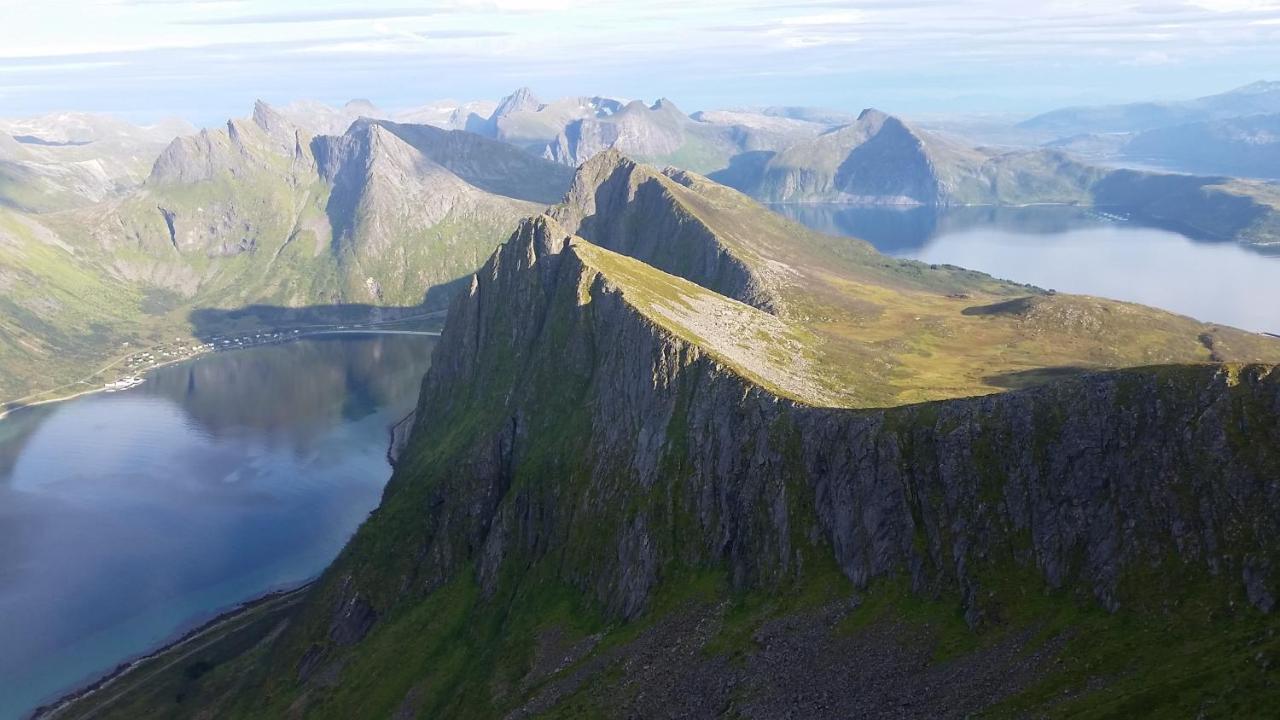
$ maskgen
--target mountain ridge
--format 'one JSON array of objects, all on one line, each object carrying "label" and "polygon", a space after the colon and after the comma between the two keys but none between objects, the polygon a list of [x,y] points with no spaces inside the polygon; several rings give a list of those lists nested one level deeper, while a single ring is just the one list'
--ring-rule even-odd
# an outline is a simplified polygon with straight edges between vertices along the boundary
[{"label": "mountain ridge", "polygon": [[1148,130],[1164,126],[1223,119],[1251,114],[1280,111],[1280,82],[1258,81],[1224,92],[1184,101],[1135,103],[1103,106],[1081,106],[1061,109],[1038,115],[1021,123],[1018,127],[1054,132],[1060,136],[1087,133],[1128,132]]},{"label": "mountain ridge", "polygon": [[[504,143],[461,132],[375,120],[354,121],[343,136],[314,136],[261,100],[248,118],[231,119],[223,127],[173,139],[157,156],[145,181],[125,194],[94,205],[35,216],[5,235],[20,251],[7,255],[23,277],[24,290],[10,315],[64,344],[67,363],[49,362],[50,345],[30,342],[26,331],[5,337],[3,394],[14,398],[79,377],[106,363],[122,342],[145,343],[143,337],[192,333],[191,308],[226,309],[271,305],[288,309],[351,302],[383,306],[391,313],[443,308],[448,287],[475,270],[508,233],[512,224],[561,196],[570,181],[571,170],[528,155]],[[58,304],[39,299],[38,280],[73,270],[94,275],[91,292]],[[113,298],[98,331],[84,334],[91,342],[69,340],[58,326],[82,328],[102,294]],[[38,251],[48,258],[32,275],[21,257]],[[39,247],[39,238],[55,238],[60,255]]]},{"label": "mountain ridge", "polygon": [[[748,717],[857,716],[891,701],[906,717],[957,717],[984,710],[1122,711],[1130,693],[1165,689],[1189,676],[1200,697],[1226,698],[1243,686],[1255,710],[1275,695],[1246,640],[1275,622],[1273,474],[1280,465],[1280,376],[1274,365],[1208,365],[1130,369],[1085,375],[1008,393],[871,410],[813,407],[812,388],[779,385],[772,369],[793,368],[797,338],[767,324],[773,316],[572,235],[551,217],[526,219],[456,297],[424,383],[414,426],[380,506],[293,615],[235,643],[256,649],[194,679],[170,679],[113,707],[104,717],[210,713],[229,718],[295,712],[320,717],[378,714],[522,717],[548,712],[647,715],[697,699],[704,715],[732,707]],[[984,678],[951,696],[929,684],[938,675]],[[1160,692],[1144,705],[1177,714],[1189,705],[1178,692]],[[1160,598],[1176,584],[1188,605],[1174,608]],[[1090,671],[1108,673],[1100,687],[1076,679]],[[1026,652],[1039,659],[1029,668],[1010,659]],[[194,701],[178,708],[171,700],[179,689]],[[759,337],[742,338],[741,323],[761,329]]]}]

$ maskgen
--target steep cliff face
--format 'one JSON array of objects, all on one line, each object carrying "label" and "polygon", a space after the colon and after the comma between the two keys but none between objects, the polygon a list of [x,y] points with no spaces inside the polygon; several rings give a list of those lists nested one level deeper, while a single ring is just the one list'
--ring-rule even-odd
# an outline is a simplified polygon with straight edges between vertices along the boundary
[{"label": "steep cliff face", "polygon": [[290,306],[344,302],[413,306],[423,302],[424,290],[438,289],[473,272],[520,218],[559,198],[571,179],[568,169],[531,157],[503,143],[460,132],[368,119],[357,120],[342,135],[313,137],[270,106],[258,102],[250,119],[229,121],[225,130],[176,139],[157,161],[146,188],[113,208],[91,228],[92,243],[130,261],[116,268],[126,279],[220,306],[265,303]]},{"label": "steep cliff face", "polygon": [[[586,556],[565,564],[568,580],[593,590],[607,607],[627,618],[643,609],[665,566],[727,562],[737,586],[768,584],[803,571],[804,557],[828,550],[856,587],[892,572],[908,573],[917,592],[960,589],[973,624],[982,618],[982,573],[1000,559],[1036,569],[1050,588],[1079,583],[1112,611],[1124,604],[1123,580],[1138,569],[1162,565],[1220,576],[1224,595],[1243,595],[1264,612],[1273,609],[1277,578],[1268,572],[1280,530],[1269,509],[1279,499],[1280,377],[1266,366],[1166,368],[1097,375],[1016,393],[873,412],[817,409],[786,399],[749,380],[700,332],[636,299],[645,291],[599,267],[614,260],[542,220],[523,228],[456,305],[423,392],[417,441],[442,435],[466,412],[483,412],[489,397],[504,396],[498,422],[479,435],[475,471],[455,473],[441,498],[485,488],[483,505],[445,501],[438,525],[465,529],[442,573],[475,561],[482,584],[492,592],[507,562],[533,563],[551,547]],[[555,458],[567,475],[536,471],[539,456],[567,443],[584,454]],[[593,522],[592,548],[575,547],[567,508]],[[550,437],[559,421],[581,430],[572,439]],[[585,406],[561,417],[567,397],[580,398]]]},{"label": "steep cliff face", "polygon": [[779,202],[843,202],[873,204],[945,206],[960,204],[1014,204],[1026,202],[1086,202],[1089,184],[1101,173],[1053,151],[1002,152],[983,148],[971,148],[950,139],[912,127],[899,118],[868,108],[853,123],[784,149],[765,164],[756,185],[742,188],[760,197]]},{"label": "steep cliff face", "polygon": [[584,118],[573,121],[548,145],[544,155],[547,159],[574,167],[598,153],[610,148],[615,148],[630,155],[640,157],[668,155],[677,151],[684,143],[685,126],[692,124],[691,120],[672,105],[661,101],[650,108],[640,101],[631,101],[616,114],[598,118]]},{"label": "steep cliff face", "polygon": [[[645,171],[614,159],[591,186],[585,177],[555,214],[613,243],[627,255],[575,235],[550,214],[526,220],[473,277],[454,302],[383,501],[287,624],[233,642],[252,649],[200,680],[183,679],[121,710],[227,717],[291,716],[524,717],[543,715],[813,717],[960,717],[986,710],[999,714],[1125,714],[1135,702],[1172,713],[1247,714],[1274,701],[1280,523],[1280,376],[1273,365],[1187,364],[1086,374],[1003,394],[879,408],[849,408],[824,375],[831,361],[810,352],[823,341],[789,317],[721,293],[691,265],[660,269],[666,253],[699,251],[704,235],[670,235],[665,249],[613,235],[638,199],[635,177],[665,193],[661,211],[709,218],[736,194],[689,174]],[[1115,343],[1128,336],[1115,325],[1092,325],[1071,298],[1031,296],[980,306],[962,317],[1039,317],[1048,328],[1074,323]],[[915,276],[858,255],[847,283],[881,298]],[[774,240],[761,230],[754,260],[770,260]],[[751,211],[730,203],[731,216],[750,224]],[[200,698],[174,710],[173,696]],[[801,300],[791,285],[768,286]],[[734,253],[751,235],[722,245]]]},{"label": "steep cliff face", "polygon": [[[1073,378],[1071,381],[982,398],[868,411],[813,408],[786,353],[788,339],[766,332],[750,339],[716,329],[768,322],[770,315],[571,236],[548,217],[528,221],[475,277],[452,311],[426,380],[411,437],[380,507],[314,592],[309,608],[275,648],[267,692],[241,689],[227,695],[228,708],[264,701],[324,715],[405,707],[406,716],[430,712],[499,717],[596,708],[596,713],[644,712],[642,701],[612,683],[607,669],[632,662],[671,662],[710,684],[698,691],[729,705],[689,710],[695,716],[719,715],[734,704],[728,698],[747,691],[756,701],[736,705],[748,717],[785,717],[763,682],[799,672],[818,673],[821,660],[788,647],[781,638],[803,634],[817,647],[843,647],[838,663],[889,662],[885,683],[928,683],[937,660],[912,666],[894,651],[876,661],[870,647],[836,640],[865,589],[875,599],[887,583],[902,583],[908,595],[957,607],[970,631],[1005,638],[1001,630],[1028,595],[1076,597],[1109,618],[1138,611],[1159,614],[1193,599],[1252,619],[1275,609],[1280,528],[1271,509],[1280,498],[1280,375],[1268,366],[1171,366]],[[815,613],[783,616],[790,630],[754,629],[758,643],[745,650],[746,671],[711,660],[735,636],[721,599],[719,609],[662,601],[699,574],[724,572],[724,596],[814,592],[835,574],[846,587]],[[943,690],[922,690],[917,708],[904,716],[953,716],[1012,701],[1051,670],[1015,665],[1027,677],[999,688],[946,686],[957,697],[953,706],[927,704]],[[784,690],[815,717],[855,711],[839,690],[804,682]],[[1037,621],[1014,633],[1002,652],[1029,652],[1047,663],[1076,630],[1059,627],[1044,646],[1031,641],[1047,631]],[[599,619],[600,634],[553,642],[540,629],[568,621],[553,596]],[[646,695],[680,703],[679,675],[637,670]],[[945,672],[976,673],[995,648],[967,650]],[[418,673],[377,674],[388,653],[424,660]],[[462,614],[478,626],[459,631],[444,618],[423,625],[425,608]],[[907,625],[895,629],[871,621],[895,648],[911,646]],[[647,642],[677,644],[645,661]],[[583,687],[604,688],[594,702],[573,694]],[[619,620],[647,629],[635,641]],[[442,658],[448,643],[476,643]],[[769,658],[785,667],[769,671],[755,665]],[[1186,595],[1186,587],[1208,587],[1204,595]]]},{"label": "steep cliff face", "polygon": [[700,219],[688,202],[697,198],[681,184],[682,173],[672,170],[661,173],[632,161],[615,150],[608,150],[597,155],[580,168],[563,202],[552,210],[553,217],[572,234],[591,239],[595,244],[641,260],[667,272],[683,277],[729,297],[763,308],[774,307],[777,301],[760,272],[752,268],[745,258],[747,253],[736,253],[732,239],[717,235],[711,227]]}]

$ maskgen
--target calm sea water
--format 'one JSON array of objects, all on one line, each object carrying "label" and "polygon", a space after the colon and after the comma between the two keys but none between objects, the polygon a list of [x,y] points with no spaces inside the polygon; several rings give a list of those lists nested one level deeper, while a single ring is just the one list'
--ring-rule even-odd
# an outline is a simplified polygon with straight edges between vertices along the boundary
[{"label": "calm sea water", "polygon": [[825,233],[860,237],[887,254],[941,264],[948,263],[1047,288],[1137,302],[1169,310],[1205,321],[1226,324],[1249,330],[1280,333],[1280,255],[1263,253],[1232,242],[1209,242],[1145,224],[1120,213],[1101,214],[1087,209],[1062,207],[924,209],[860,208],[847,206],[793,205],[773,207],[784,215]]},{"label": "calm sea water", "polygon": [[376,504],[391,471],[385,458],[389,425],[413,408],[434,340],[428,337],[383,335],[319,339],[215,355],[153,372],[146,384],[125,392],[97,395],[22,411],[0,422],[0,718],[20,717],[34,706],[168,640],[225,609],[263,593],[305,582],[324,568]]}]

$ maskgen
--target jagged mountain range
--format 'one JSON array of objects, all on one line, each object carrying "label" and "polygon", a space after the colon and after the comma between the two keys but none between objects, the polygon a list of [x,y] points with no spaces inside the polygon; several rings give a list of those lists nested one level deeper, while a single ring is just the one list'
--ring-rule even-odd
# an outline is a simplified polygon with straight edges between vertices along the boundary
[{"label": "jagged mountain range", "polygon": [[[453,105],[442,127],[394,121],[364,102],[337,108],[255,106],[251,116],[169,141],[144,177],[62,206],[0,205],[0,391],[15,395],[41,380],[74,378],[129,343],[191,331],[196,309],[240,319],[254,303],[286,308],[360,303],[361,312],[412,312],[453,302],[414,416],[396,428],[396,470],[378,509],[315,585],[254,610],[61,710],[64,717],[601,717],[1114,716],[1262,716],[1275,707],[1280,551],[1276,479],[1280,473],[1280,341],[1128,303],[1052,292],[954,267],[887,258],[865,243],[812,233],[753,200],[942,204],[1043,202],[1116,203],[1228,237],[1263,240],[1278,231],[1270,185],[1094,167],[1056,151],[976,148],[871,109],[847,123],[793,110],[684,114],[673,106],[584,97],[547,104],[519,91],[488,113]],[[4,162],[29,163],[36,149],[14,136],[0,139]]]},{"label": "jagged mountain range", "polygon": [[[784,221],[738,192],[686,171],[646,167],[608,150],[580,167],[563,202],[521,224],[456,296],[383,503],[321,579],[284,610],[263,610],[191,654],[142,667],[146,680],[68,708],[102,717],[533,717],[537,716],[844,717],[1082,716],[1259,714],[1273,706],[1277,581],[1276,473],[1280,472],[1280,343],[1128,304],[1040,291],[967,271],[885,258],[861,243],[842,244]],[[994,375],[1034,385],[1002,393]]]},{"label": "jagged mountain range", "polygon": [[1218,176],[1181,175],[1114,168],[1090,164],[1056,148],[1016,149],[973,147],[944,135],[925,131],[877,110],[867,110],[853,123],[791,146],[762,162],[753,177],[737,175],[730,182],[759,198],[775,202],[825,202],[897,205],[1017,205],[1043,203],[1092,205],[1119,208],[1203,237],[1264,245],[1280,242],[1280,188],[1270,184]]},{"label": "jagged mountain range", "polygon": [[[313,136],[261,102],[249,120],[231,120],[225,129],[178,139],[161,154],[144,189],[112,209],[114,225],[100,223],[94,237],[102,246],[127,237],[147,246],[156,266],[123,271],[186,296],[207,295],[209,284],[220,287],[204,266],[209,259],[251,255],[271,258],[254,269],[267,287],[248,285],[237,267],[226,279],[244,299],[292,305],[319,302],[366,302],[411,305],[421,301],[423,290],[461,277],[483,258],[513,220],[556,197],[568,183],[570,173],[503,144],[465,133],[380,120],[357,120],[340,136]],[[272,264],[287,261],[313,266],[302,273],[282,272]],[[177,254],[159,253],[163,244],[169,244]]]},{"label": "jagged mountain range", "polygon": [[[444,303],[447,285],[474,271],[514,222],[555,200],[568,185],[572,168],[611,148],[653,163],[703,171],[712,178],[767,201],[945,205],[1057,202],[1122,206],[1192,234],[1264,244],[1280,239],[1280,191],[1271,185],[1211,177],[1178,176],[1100,168],[1053,149],[1003,150],[975,147],[871,109],[847,124],[839,114],[791,108],[684,113],[667,99],[649,105],[594,96],[542,102],[524,88],[493,106],[450,102],[389,114],[362,100],[338,108],[299,102],[277,109],[259,102],[251,117],[189,135],[173,123],[134,129],[85,115],[5,124],[14,134],[0,135],[0,192],[8,260],[0,275],[10,292],[3,359],[7,396],[32,388],[35,369],[62,380],[109,356],[104,348],[143,338],[148,327],[188,331],[191,307],[234,308],[258,304],[287,308],[353,302],[405,308]],[[55,300],[43,292],[65,270],[95,292]],[[390,117],[414,117],[467,131],[399,122]],[[98,313],[100,298],[110,298],[111,312]],[[152,153],[156,157],[145,174],[138,169]]]},{"label": "jagged mountain range", "polygon": [[[37,215],[11,212],[4,243],[12,257],[0,271],[8,290],[3,326],[4,396],[19,396],[42,378],[47,387],[86,370],[123,341],[140,340],[153,329],[171,335],[175,328],[190,334],[192,308],[238,308],[258,304],[287,308],[350,303],[409,308],[444,307],[447,285],[476,269],[517,220],[557,199],[568,185],[572,170],[475,134],[381,120],[358,120],[341,136],[313,135],[264,103],[257,104],[251,117],[229,121],[225,127],[175,138],[157,157],[145,182],[127,193],[84,207]],[[76,281],[86,292],[57,302],[47,292],[70,267],[95,279]],[[86,336],[92,340],[72,342],[70,336]],[[110,310],[98,307],[109,296]]]},{"label": "jagged mountain range", "polygon": [[664,98],[649,106],[639,101],[633,101],[606,116],[578,119],[570,122],[547,146],[543,157],[575,167],[605,149],[615,149],[642,160],[672,165],[704,174],[728,170],[736,159],[756,153],[774,151],[818,134],[827,128],[817,123],[738,112],[700,112],[690,116],[678,109],[673,102]]},{"label": "jagged mountain range", "polygon": [[[1139,170],[1117,170],[1106,163],[1092,163],[1068,151],[1075,147],[1019,148],[975,146],[948,134],[926,131],[898,117],[870,108],[845,124],[839,115],[780,108],[751,111],[710,111],[686,115],[666,98],[650,105],[580,98],[547,105],[525,88],[504,99],[483,130],[496,138],[509,137],[497,127],[509,122],[525,129],[510,137],[535,154],[553,126],[562,128],[540,153],[547,159],[578,166],[600,151],[613,148],[644,161],[697,171],[766,201],[944,206],[965,205],[1077,204],[1116,207],[1206,238],[1266,245],[1280,241],[1280,189],[1266,183],[1235,180],[1224,176],[1176,176]],[[1264,131],[1233,134],[1255,144],[1238,152],[1244,156],[1269,135]],[[1265,105],[1267,85],[1256,91],[1235,93]],[[1255,164],[1268,163],[1265,153],[1253,153]],[[1204,143],[1206,156],[1223,157]]]}]

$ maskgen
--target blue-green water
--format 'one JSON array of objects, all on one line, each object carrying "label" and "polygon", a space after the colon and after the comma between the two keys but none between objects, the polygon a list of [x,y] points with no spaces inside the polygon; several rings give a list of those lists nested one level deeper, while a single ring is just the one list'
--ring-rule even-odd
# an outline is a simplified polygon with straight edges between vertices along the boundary
[{"label": "blue-green water", "polygon": [[391,335],[312,340],[214,355],[156,371],[139,388],[23,410],[0,422],[0,718],[15,718],[237,604],[271,590],[300,584],[323,570],[374,506],[391,471],[385,458],[389,426],[413,408],[434,339]]}]

